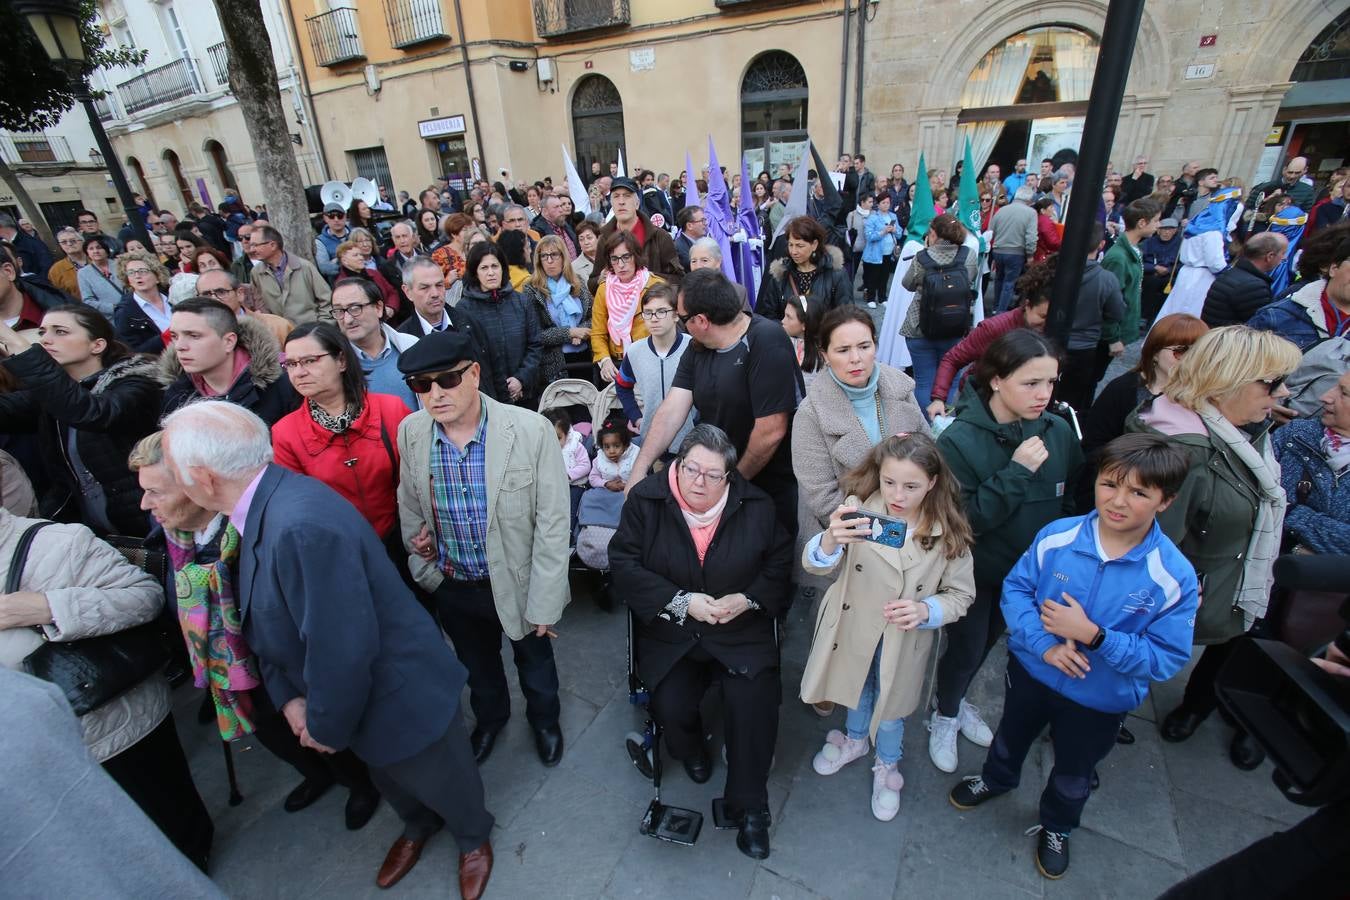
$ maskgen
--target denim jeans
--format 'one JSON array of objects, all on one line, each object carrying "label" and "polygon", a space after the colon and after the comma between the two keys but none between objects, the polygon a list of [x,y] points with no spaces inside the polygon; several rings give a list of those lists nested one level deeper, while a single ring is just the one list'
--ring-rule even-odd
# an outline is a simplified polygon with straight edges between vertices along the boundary
[{"label": "denim jeans", "polygon": [[1022,273],[1026,262],[1026,256],[1022,253],[993,252],[992,257],[996,270],[995,293],[997,302],[996,312],[1003,312],[1010,309],[1013,301],[1014,283]]},{"label": "denim jeans", "polygon": [[[846,719],[846,733],[851,740],[859,740],[869,735],[872,716],[879,697],[879,670],[881,645],[879,641],[857,707],[848,709]],[[879,723],[876,744],[877,755],[883,763],[892,764],[900,760],[903,753],[902,745],[904,729],[904,718],[884,719]]]},{"label": "denim jeans", "polygon": [[[930,395],[936,378],[936,374],[942,357],[959,342],[960,338],[932,339],[914,337],[906,339],[912,362],[915,384],[914,396],[921,409],[926,407],[932,401]],[[957,392],[958,382],[954,379],[946,401],[949,405],[954,402]]]}]

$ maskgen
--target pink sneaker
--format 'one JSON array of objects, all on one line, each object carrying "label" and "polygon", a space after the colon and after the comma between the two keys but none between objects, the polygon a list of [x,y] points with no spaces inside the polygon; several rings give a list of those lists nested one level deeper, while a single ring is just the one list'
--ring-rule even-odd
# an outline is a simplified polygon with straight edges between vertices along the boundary
[{"label": "pink sneaker", "polygon": [[832,775],[849,763],[866,755],[870,748],[870,740],[866,737],[856,740],[849,739],[846,735],[838,730],[832,730],[827,734],[825,744],[813,759],[813,768],[820,775]]},{"label": "pink sneaker", "polygon": [[901,791],[904,785],[904,778],[898,771],[898,763],[885,764],[878,758],[873,766],[874,780],[871,804],[872,813],[879,821],[888,822],[895,818],[898,812]]}]

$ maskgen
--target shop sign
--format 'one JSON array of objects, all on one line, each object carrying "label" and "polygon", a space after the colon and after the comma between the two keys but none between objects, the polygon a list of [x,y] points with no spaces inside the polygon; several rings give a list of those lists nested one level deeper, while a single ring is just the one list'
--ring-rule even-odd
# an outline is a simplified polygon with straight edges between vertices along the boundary
[{"label": "shop sign", "polygon": [[418,121],[419,136],[425,139],[429,139],[447,135],[460,134],[466,132],[464,115],[456,115],[447,117]]}]

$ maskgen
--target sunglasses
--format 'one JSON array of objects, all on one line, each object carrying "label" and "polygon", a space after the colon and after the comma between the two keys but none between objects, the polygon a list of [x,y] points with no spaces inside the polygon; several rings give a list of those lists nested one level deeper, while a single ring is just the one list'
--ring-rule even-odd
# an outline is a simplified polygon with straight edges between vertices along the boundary
[{"label": "sunglasses", "polygon": [[1174,356],[1179,357],[1183,355],[1190,349],[1190,345],[1175,345],[1173,346],[1168,346],[1164,348],[1172,352]]},{"label": "sunglasses", "polygon": [[414,393],[421,394],[429,393],[433,384],[445,390],[453,390],[461,384],[465,373],[472,367],[473,362],[462,368],[433,375],[420,375],[408,376],[405,380],[409,387]]},{"label": "sunglasses", "polygon": [[1266,388],[1268,395],[1271,395],[1283,385],[1287,376],[1282,376],[1272,379],[1256,379]]}]

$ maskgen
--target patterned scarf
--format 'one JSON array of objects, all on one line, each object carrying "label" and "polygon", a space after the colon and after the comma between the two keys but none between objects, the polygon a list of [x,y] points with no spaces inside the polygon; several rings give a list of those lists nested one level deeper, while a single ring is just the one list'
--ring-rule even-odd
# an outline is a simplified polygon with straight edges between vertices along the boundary
[{"label": "patterned scarf", "polygon": [[319,427],[336,434],[340,434],[346,431],[360,414],[362,407],[356,403],[349,403],[340,415],[334,416],[328,413],[312,399],[306,399],[307,408],[313,420]]},{"label": "patterned scarf", "polygon": [[1321,448],[1333,473],[1339,474],[1350,465],[1350,439],[1329,428],[1324,428],[1321,444]]},{"label": "patterned scarf", "polygon": [[256,660],[242,637],[242,624],[234,593],[235,567],[238,558],[240,537],[227,521],[206,545],[196,547],[192,533],[166,529],[167,548],[174,571],[178,615],[197,687],[208,688],[217,712],[217,723],[222,739],[229,740],[254,732],[253,705],[248,691],[261,686]]},{"label": "patterned scarf", "polygon": [[649,269],[641,268],[629,282],[623,284],[611,271],[605,278],[608,335],[613,342],[625,352],[632,341],[631,331],[635,315],[640,312],[641,295],[650,277]]}]

